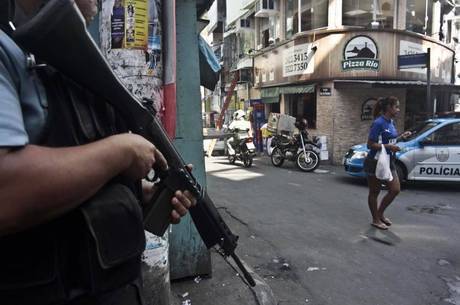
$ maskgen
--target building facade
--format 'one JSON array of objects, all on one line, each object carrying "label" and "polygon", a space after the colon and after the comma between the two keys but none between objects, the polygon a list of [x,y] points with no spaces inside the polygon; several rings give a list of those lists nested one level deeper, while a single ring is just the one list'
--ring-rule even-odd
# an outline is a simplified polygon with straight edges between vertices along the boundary
[{"label": "building facade", "polygon": [[[330,159],[335,163],[340,163],[344,154],[352,144],[365,142],[372,118],[371,111],[377,99],[383,96],[396,96],[400,100],[402,112],[397,122],[398,130],[402,131],[436,112],[454,111],[457,99],[456,95],[455,54],[458,33],[454,2],[448,1],[418,0],[266,0],[246,1],[242,0],[240,17],[226,24],[223,38],[228,78],[223,77],[223,83],[229,83],[232,75],[239,73],[244,89],[235,93],[250,102],[256,100],[264,103],[265,113],[278,112],[308,119],[312,134],[326,135]],[[426,53],[430,51],[430,66],[431,98],[427,99],[427,69],[419,66],[398,68],[398,55]],[[248,69],[253,73],[242,79]]]}]

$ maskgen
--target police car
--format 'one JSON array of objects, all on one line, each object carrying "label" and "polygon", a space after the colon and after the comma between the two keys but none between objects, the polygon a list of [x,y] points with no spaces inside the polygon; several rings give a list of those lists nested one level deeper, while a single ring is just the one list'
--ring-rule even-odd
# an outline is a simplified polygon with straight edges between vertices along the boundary
[{"label": "police car", "polygon": [[[396,155],[396,168],[400,181],[453,181],[460,182],[460,118],[442,118],[429,120],[411,130],[412,134],[411,137],[397,143],[401,150]],[[363,168],[364,161],[369,151],[366,144],[360,144],[352,147],[345,156],[343,162],[346,172],[352,176],[361,177],[366,177]]]}]

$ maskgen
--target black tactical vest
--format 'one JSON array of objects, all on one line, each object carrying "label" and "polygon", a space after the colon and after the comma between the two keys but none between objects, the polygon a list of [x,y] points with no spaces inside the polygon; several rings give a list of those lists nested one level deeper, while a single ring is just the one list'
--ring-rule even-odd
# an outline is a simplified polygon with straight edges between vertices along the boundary
[{"label": "black tactical vest", "polygon": [[[139,277],[140,273],[140,257],[145,247],[145,238],[142,221],[142,211],[138,200],[139,186],[124,182],[120,177],[116,177],[94,196],[75,210],[55,220],[19,233],[0,237],[0,305],[25,305],[64,304],[73,298],[83,294],[94,295],[121,287]],[[123,123],[109,105],[95,95],[90,93],[52,69],[47,68],[40,71],[41,78],[47,90],[48,104],[48,121],[42,145],[52,147],[66,147],[85,144],[126,130]],[[2,204],[15,204],[11,202]]]}]

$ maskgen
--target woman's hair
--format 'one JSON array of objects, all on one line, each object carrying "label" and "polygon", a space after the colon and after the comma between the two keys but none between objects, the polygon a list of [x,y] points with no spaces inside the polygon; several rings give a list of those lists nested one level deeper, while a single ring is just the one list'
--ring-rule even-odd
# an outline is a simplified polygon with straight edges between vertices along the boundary
[{"label": "woman's hair", "polygon": [[388,96],[390,97],[379,98],[376,103],[373,110],[373,115],[374,119],[385,113],[390,107],[392,107],[398,103],[399,101],[396,97],[392,96]]}]

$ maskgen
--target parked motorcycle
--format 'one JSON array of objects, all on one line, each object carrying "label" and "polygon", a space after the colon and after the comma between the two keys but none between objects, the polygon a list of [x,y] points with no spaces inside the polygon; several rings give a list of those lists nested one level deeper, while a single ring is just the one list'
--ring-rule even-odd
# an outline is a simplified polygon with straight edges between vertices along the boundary
[{"label": "parked motorcycle", "polygon": [[228,159],[230,164],[235,164],[236,160],[242,161],[244,166],[244,167],[248,167],[252,166],[254,156],[256,155],[256,150],[255,146],[253,142],[253,138],[249,136],[247,131],[243,132],[236,130],[233,138],[227,141],[228,153]]},{"label": "parked motorcycle", "polygon": [[301,132],[293,137],[282,135],[277,135],[272,139],[271,146],[273,149],[271,155],[271,161],[274,166],[279,167],[283,164],[286,159],[290,161],[296,162],[297,167],[304,172],[310,172],[315,170],[320,164],[320,153],[321,145],[319,137],[314,137],[311,141],[305,132]]}]

